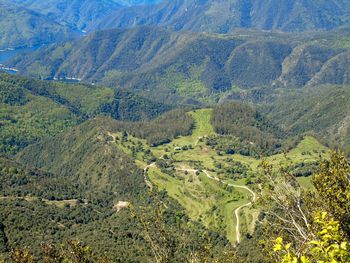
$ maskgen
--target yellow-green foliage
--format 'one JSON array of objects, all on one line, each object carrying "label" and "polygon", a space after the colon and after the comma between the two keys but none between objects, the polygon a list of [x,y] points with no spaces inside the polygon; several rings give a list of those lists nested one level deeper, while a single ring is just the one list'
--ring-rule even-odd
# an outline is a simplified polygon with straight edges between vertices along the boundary
[{"label": "yellow-green foliage", "polygon": [[306,243],[303,247],[301,253],[297,253],[292,249],[292,243],[284,244],[283,239],[280,237],[275,240],[274,252],[280,257],[277,262],[286,263],[312,263],[316,262],[321,263],[346,263],[350,261],[350,248],[348,243],[341,234],[339,222],[332,219],[327,219],[327,213],[325,212],[314,217],[314,222],[320,229],[316,234],[314,239]]},{"label": "yellow-green foliage", "polygon": [[350,235],[350,201],[350,165],[346,157],[338,153],[333,153],[329,161],[326,161],[322,163],[320,172],[314,177],[313,181],[321,199],[326,207],[327,211],[330,211],[335,218],[339,221],[344,231]]}]

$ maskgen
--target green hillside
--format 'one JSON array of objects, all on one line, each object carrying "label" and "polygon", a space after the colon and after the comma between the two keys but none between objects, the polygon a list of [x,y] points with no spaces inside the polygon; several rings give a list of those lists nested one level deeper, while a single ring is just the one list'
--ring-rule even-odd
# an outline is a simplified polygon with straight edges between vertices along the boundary
[{"label": "green hillside", "polygon": [[21,74],[47,79],[57,79],[74,78],[115,88],[123,88],[143,96],[169,104],[184,103],[189,104],[214,103],[227,99],[259,100],[262,96],[273,97],[277,88],[297,89],[322,85],[349,85],[347,67],[349,50],[347,45],[348,33],[333,32],[329,33],[292,34],[242,30],[230,35],[216,35],[193,33],[180,33],[149,26],[125,30],[117,29],[96,32],[80,40],[46,47],[26,56],[14,58],[10,64],[19,69]]},{"label": "green hillside", "polygon": [[18,77],[5,74],[0,74],[0,85],[1,89],[0,96],[1,114],[0,141],[0,153],[13,154],[26,146],[39,140],[59,133],[82,122],[82,121],[97,115],[102,114],[111,116],[116,119],[125,120],[145,120],[154,118],[160,114],[170,109],[170,107],[160,103],[156,103],[132,94],[128,92],[115,91],[109,88],[87,85],[72,85],[56,82],[48,82],[40,81]]},{"label": "green hillside", "polygon": [[[42,257],[40,249],[41,241],[59,245],[71,239],[78,239],[95,248],[98,256],[107,255],[112,261],[147,262],[153,259],[152,247],[155,241],[160,248],[156,252],[169,256],[172,262],[184,261],[194,251],[200,251],[203,244],[209,244],[214,248],[209,255],[214,256],[224,249],[227,244],[226,239],[214,232],[209,231],[195,221],[191,223],[181,207],[164,193],[148,190],[144,175],[143,167],[136,167],[133,158],[116,146],[111,135],[119,124],[114,119],[101,117],[86,122],[64,133],[28,147],[18,155],[17,159],[21,164],[4,159],[0,160],[0,187],[2,194],[0,198],[0,219],[6,234],[5,248],[9,249],[15,246],[29,246],[36,257]],[[158,243],[159,231],[162,231],[162,243]],[[143,224],[149,222],[147,228]],[[130,204],[130,208],[125,207]]]},{"label": "green hillside", "polygon": [[[283,126],[287,130],[295,134],[308,132],[316,134],[325,141],[331,145],[339,148],[349,153],[350,132],[349,125],[349,114],[350,110],[348,102],[350,98],[350,90],[348,86],[320,86],[316,88],[310,88],[304,91],[295,92],[285,95],[280,98],[267,109],[271,119]],[[288,107],[286,107],[286,101],[288,101]]]}]

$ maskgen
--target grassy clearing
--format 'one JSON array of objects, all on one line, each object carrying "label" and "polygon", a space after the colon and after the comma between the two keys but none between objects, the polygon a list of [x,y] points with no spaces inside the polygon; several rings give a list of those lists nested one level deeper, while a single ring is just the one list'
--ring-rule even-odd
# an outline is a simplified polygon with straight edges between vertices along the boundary
[{"label": "grassy clearing", "polygon": [[[289,152],[285,154],[279,154],[270,156],[265,159],[276,168],[287,165],[291,164],[295,164],[303,162],[307,163],[316,161],[322,158],[329,158],[329,149],[321,144],[318,140],[310,136],[306,136],[297,146],[297,147],[293,149]],[[236,154],[231,156],[236,160],[241,162],[246,165],[250,166],[253,171],[257,169],[262,160],[257,159],[249,157]]]},{"label": "grassy clearing", "polygon": [[223,186],[208,178],[202,173],[198,176],[193,172],[189,172],[186,176],[184,172],[177,172],[174,177],[168,175],[160,172],[158,168],[150,168],[148,174],[152,182],[156,184],[159,189],[166,190],[169,195],[170,196],[178,201],[186,210],[191,219],[202,221],[201,222],[206,226],[214,230],[221,232],[226,235],[229,240],[233,242],[235,241],[235,231],[233,213],[234,209],[246,202],[244,194],[234,189],[227,190],[223,188]]},{"label": "grassy clearing", "polygon": [[198,110],[187,113],[189,114],[194,118],[195,122],[195,126],[191,136],[188,136],[180,137],[174,140],[170,143],[166,145],[161,146],[154,148],[155,152],[163,151],[166,148],[173,149],[176,147],[181,147],[185,145],[189,145],[196,146],[199,142],[199,138],[204,137],[215,134],[215,133],[211,124],[210,125],[210,121],[212,114],[212,109],[200,109],[202,110]]},{"label": "grassy clearing", "polygon": [[[252,195],[246,190],[238,188],[231,188],[210,179],[203,173],[198,176],[193,172],[187,173],[178,171],[173,174],[162,173],[158,167],[150,167],[148,173],[150,180],[161,190],[166,190],[169,196],[177,200],[185,209],[190,217],[201,222],[209,228],[225,234],[233,244],[236,240],[236,218],[234,214],[235,209],[249,202]],[[217,152],[204,144],[199,138],[216,134],[210,122],[212,114],[212,109],[201,109],[189,113],[195,120],[195,127],[191,135],[178,138],[168,144],[150,148],[145,141],[129,136],[127,143],[117,139],[117,146],[129,155],[133,155],[131,148],[138,144],[142,144],[143,149],[150,150],[154,156],[159,158],[166,154],[174,163],[177,168],[186,169],[193,169],[198,165],[207,170],[214,170],[211,174],[216,177],[214,162],[219,162],[225,166],[231,165],[225,160],[229,157],[248,166],[252,172],[257,171],[258,167],[262,160],[236,154],[219,156]],[[329,150],[312,137],[306,136],[297,146],[296,148],[285,154],[278,154],[266,158],[268,162],[277,167],[304,162],[315,162],[321,157],[326,159],[329,155]],[[254,223],[259,213],[259,208],[245,207],[240,212],[240,218],[241,234],[254,231]],[[146,165],[144,153],[134,153],[135,161],[138,166],[143,169]],[[225,181],[239,185],[245,185],[245,178],[234,180],[222,177]],[[297,178],[303,186],[308,188],[312,187],[310,178]],[[179,149],[190,144],[192,148],[185,150]],[[117,133],[116,137],[121,138],[121,134]]]}]

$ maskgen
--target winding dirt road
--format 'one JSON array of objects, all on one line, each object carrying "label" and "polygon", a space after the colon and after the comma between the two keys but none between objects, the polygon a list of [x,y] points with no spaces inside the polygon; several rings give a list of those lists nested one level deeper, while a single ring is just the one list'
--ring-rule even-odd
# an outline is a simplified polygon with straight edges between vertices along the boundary
[{"label": "winding dirt road", "polygon": [[[249,192],[252,196],[252,201],[249,202],[240,206],[240,207],[236,208],[234,212],[236,219],[236,243],[240,243],[241,238],[240,227],[240,217],[239,215],[242,208],[252,205],[252,202],[256,201],[257,197],[254,191],[253,191],[249,188],[246,186],[238,185],[224,182],[218,178],[211,175],[210,174],[207,170],[203,170],[204,173],[209,179],[226,184],[233,187],[243,189]],[[147,172],[148,168],[157,166],[156,165],[156,163],[152,163],[144,168],[144,180],[151,190],[153,187],[152,183],[147,179]],[[199,171],[195,169],[177,168],[176,167],[176,171],[191,172],[195,173]]]},{"label": "winding dirt road", "polygon": [[236,242],[239,243],[240,243],[241,236],[240,231],[240,220],[239,213],[242,208],[252,205],[252,202],[256,201],[257,198],[255,193],[249,188],[245,186],[238,185],[222,182],[219,178],[211,176],[208,171],[204,170],[203,171],[207,177],[213,180],[224,183],[230,186],[237,188],[240,188],[249,191],[252,196],[252,201],[243,205],[239,207],[234,211],[236,219]]},{"label": "winding dirt road", "polygon": [[144,180],[146,184],[149,188],[151,190],[153,190],[153,184],[148,180],[147,175],[148,168],[153,167],[157,166],[156,165],[155,161],[154,163],[152,163],[148,165],[144,168]]}]

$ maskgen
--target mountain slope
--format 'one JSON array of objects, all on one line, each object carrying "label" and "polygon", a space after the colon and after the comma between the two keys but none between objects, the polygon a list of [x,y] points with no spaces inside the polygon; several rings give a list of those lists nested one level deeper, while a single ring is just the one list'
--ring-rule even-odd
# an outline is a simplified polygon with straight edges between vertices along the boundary
[{"label": "mountain slope", "polygon": [[202,32],[228,33],[239,27],[248,28],[255,28],[267,30],[300,31],[320,29],[328,30],[347,23],[350,18],[350,6],[346,0],[317,1],[315,0],[234,0],[212,1],[190,0],[167,0],[156,6],[144,7],[132,7],[128,9],[117,11],[104,20],[97,28],[102,29],[116,27],[132,27],[138,25],[154,25],[167,26],[176,30],[186,30]]},{"label": "mountain slope", "polygon": [[54,21],[63,24],[82,30],[86,29],[95,24],[99,22],[105,17],[110,14],[114,11],[122,7],[122,4],[120,4],[116,1],[108,0],[96,0],[92,1],[88,0],[72,0],[74,1],[56,0],[43,1],[33,0],[11,0],[19,5],[31,10],[35,11],[48,17]]},{"label": "mountain slope", "polygon": [[197,33],[172,32],[161,28],[145,26],[124,30],[118,29],[99,31],[76,41],[50,46],[26,56],[14,58],[10,64],[20,70],[20,73],[39,78],[76,78],[113,87],[122,87],[147,97],[170,104],[176,103],[180,101],[192,104],[211,101],[217,101],[221,98],[250,97],[249,93],[269,92],[266,88],[273,90],[277,88],[298,88],[328,84],[336,84],[343,85],[350,84],[347,71],[349,62],[349,41],[350,37],[348,32],[317,33],[309,34],[272,33],[261,31],[243,30],[231,35],[216,35]]},{"label": "mountain slope", "polygon": [[120,120],[143,120],[152,119],[171,108],[163,104],[154,102],[135,95],[129,92],[117,91],[107,88],[85,85],[72,85],[61,83],[38,81],[0,73],[0,152],[7,154],[14,154],[29,144],[33,143],[43,138],[57,134],[87,119],[100,114],[108,115]]},{"label": "mountain slope", "polygon": [[[116,29],[96,32],[81,40],[75,42],[52,46],[34,53],[26,57],[20,57],[12,61],[12,64],[20,70],[22,74],[43,78],[54,78],[75,77],[86,81],[99,82],[109,86],[121,86],[132,89],[169,103],[181,100],[182,97],[195,99],[212,93],[212,92],[229,90],[235,85],[247,88],[254,86],[269,84],[281,74],[281,62],[291,51],[295,41],[284,42],[284,35],[272,34],[267,37],[254,34],[246,37],[239,34],[225,37],[215,35],[176,33],[163,29],[151,27],[141,27],[136,29],[124,30]],[[257,62],[256,53],[262,54]],[[256,38],[262,40],[257,43]],[[255,69],[254,74],[250,69]],[[37,70],[38,66],[41,70]]]},{"label": "mountain slope", "polygon": [[[99,255],[106,255],[115,262],[150,262],[154,258],[151,247],[160,240],[160,250],[171,258],[170,262],[183,262],[193,250],[199,249],[206,238],[210,236],[210,243],[213,247],[212,256],[222,249],[228,243],[224,238],[213,232],[209,231],[196,222],[190,222],[183,209],[164,193],[160,193],[155,189],[149,193],[144,177],[144,170],[139,168],[135,164],[135,159],[125,153],[112,137],[118,126],[118,122],[110,118],[100,117],[88,121],[60,135],[44,140],[25,149],[17,156],[17,160],[21,163],[22,167],[33,167],[47,170],[51,172],[51,187],[46,188],[47,195],[51,192],[52,196],[51,200],[36,200],[36,196],[41,196],[33,189],[31,197],[19,198],[24,195],[23,186],[13,185],[19,194],[0,199],[1,210],[0,215],[8,233],[8,243],[12,245],[15,241],[22,245],[31,244],[33,248],[38,249],[42,240],[59,244],[67,239],[77,238],[94,247]],[[66,185],[72,187],[76,185],[75,191],[63,188],[60,190],[55,188],[55,178],[59,178]],[[23,174],[23,168],[18,170],[18,177],[26,177],[27,181],[23,179],[24,184],[30,185],[36,179],[30,178],[30,174]],[[50,181],[50,173],[36,182],[40,185]],[[7,181],[0,181],[8,193],[11,193]],[[27,234],[34,230],[37,236],[34,242],[30,243],[32,236]],[[139,153],[147,155],[146,149],[139,149]],[[23,217],[17,216],[22,211],[27,211]],[[125,202],[132,205],[129,209],[125,207]],[[64,193],[69,199],[60,199]],[[55,230],[46,233],[48,227]],[[21,209],[15,208],[19,201]],[[30,213],[31,209],[39,213]],[[18,225],[24,226],[18,231]],[[41,254],[36,249],[36,255]],[[120,201],[124,206],[120,208]]]},{"label": "mountain slope", "polygon": [[[282,126],[287,130],[295,134],[310,132],[317,134],[321,138],[333,146],[339,147],[350,154],[350,121],[349,117],[350,111],[350,106],[348,102],[350,99],[350,90],[349,86],[326,85],[326,86],[311,87],[303,91],[296,92],[292,92],[283,96],[270,106],[268,111],[271,119]],[[288,107],[286,107],[286,101],[288,101]]]},{"label": "mountain slope", "polygon": [[35,45],[60,41],[75,38],[80,34],[71,28],[55,22],[46,16],[25,8],[14,5],[10,3],[7,1],[0,1],[0,49],[12,47],[32,46]]},{"label": "mountain slope", "polygon": [[[112,133],[117,128],[117,123],[111,119],[98,118],[87,122],[61,135],[40,142],[27,148],[18,155],[18,162],[65,176],[73,176],[79,181],[81,185],[88,184],[100,189],[107,189],[115,192],[118,188],[124,196],[129,194],[138,195],[134,188],[138,184],[142,190],[143,183],[142,173],[134,171],[132,162],[112,145],[109,141],[108,131]],[[127,182],[130,178],[134,181]],[[120,166],[121,162],[124,166]]]}]

